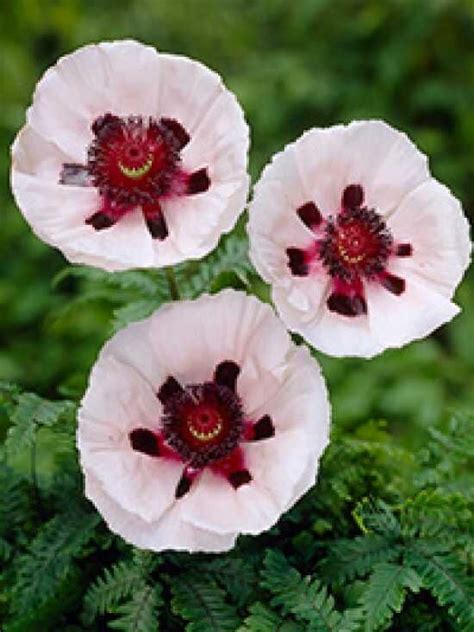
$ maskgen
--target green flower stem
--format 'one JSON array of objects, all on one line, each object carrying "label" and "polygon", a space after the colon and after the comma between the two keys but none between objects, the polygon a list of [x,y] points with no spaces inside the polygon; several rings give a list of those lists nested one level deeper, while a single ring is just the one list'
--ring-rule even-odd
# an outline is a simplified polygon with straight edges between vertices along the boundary
[{"label": "green flower stem", "polygon": [[180,295],[176,277],[173,267],[165,267],[165,272],[168,284],[170,296],[172,300],[180,300]]}]

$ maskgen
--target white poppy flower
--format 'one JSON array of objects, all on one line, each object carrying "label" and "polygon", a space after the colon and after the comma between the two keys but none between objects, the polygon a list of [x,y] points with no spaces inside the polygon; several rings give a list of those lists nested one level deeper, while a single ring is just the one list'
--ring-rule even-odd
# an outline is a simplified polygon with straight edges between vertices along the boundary
[{"label": "white poppy flower", "polygon": [[222,233],[230,231],[246,204],[249,182],[247,168],[249,133],[242,111],[234,95],[226,89],[218,75],[199,63],[184,57],[160,53],[133,40],[86,46],[60,59],[38,83],[25,125],[18,135],[13,146],[12,188],[19,207],[36,234],[47,243],[60,249],[70,261],[92,265],[112,271],[140,267],[160,267],[202,257],[215,247]]},{"label": "white poppy flower", "polygon": [[106,343],[92,372],[79,414],[78,442],[88,498],[96,505],[111,529],[136,546],[157,550],[169,549],[216,552],[231,549],[238,534],[257,534],[267,529],[315,483],[319,459],[329,439],[329,407],[325,385],[318,366],[305,347],[295,347],[283,325],[268,305],[233,289],[218,294],[164,306],[148,319],[128,326]]},{"label": "white poppy flower", "polygon": [[279,314],[290,329],[300,334],[315,347],[331,355],[371,357],[390,347],[398,347],[426,335],[455,316],[460,309],[450,300],[469,263],[471,247],[468,224],[459,203],[446,188],[430,176],[426,159],[406,136],[380,121],[361,121],[324,129],[312,129],[276,156],[263,172],[250,207],[249,231],[252,261],[263,278],[272,285],[272,295]]}]

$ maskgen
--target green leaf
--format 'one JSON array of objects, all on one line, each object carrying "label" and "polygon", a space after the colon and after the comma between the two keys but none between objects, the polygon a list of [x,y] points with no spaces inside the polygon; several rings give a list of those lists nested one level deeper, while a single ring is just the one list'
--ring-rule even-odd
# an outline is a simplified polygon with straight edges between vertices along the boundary
[{"label": "green leaf", "polygon": [[158,632],[159,628],[158,611],[163,602],[161,594],[161,585],[152,586],[146,585],[133,592],[133,597],[124,604],[115,609],[119,617],[108,623],[109,628],[119,630],[126,632]]},{"label": "green leaf", "polygon": [[42,526],[26,553],[18,557],[16,563],[16,576],[12,600],[12,607],[14,612],[21,613],[37,607],[44,601],[60,589],[61,584],[74,570],[73,559],[81,554],[84,547],[93,536],[95,528],[100,521],[99,515],[95,513],[86,513],[82,510],[72,509],[66,513],[57,515]]},{"label": "green leaf", "polygon": [[113,317],[112,328],[114,332],[119,330],[129,324],[129,323],[144,319],[151,315],[160,305],[161,301],[154,299],[144,299],[128,303],[113,310]]},{"label": "green leaf", "polygon": [[474,629],[474,580],[472,576],[468,576],[466,566],[452,553],[429,556],[416,549],[410,549],[405,556],[406,562],[415,569],[421,578],[423,584],[434,596],[441,606],[448,606],[448,611],[455,619],[463,631],[470,632]]},{"label": "green leaf", "polygon": [[238,626],[238,618],[235,610],[226,600],[226,596],[223,590],[219,588],[213,579],[207,575],[190,572],[175,578],[172,583],[172,591],[173,595],[172,604],[173,611],[189,622],[186,627],[186,632],[235,632]]},{"label": "green leaf", "polygon": [[75,403],[68,401],[51,401],[44,399],[33,393],[23,393],[17,397],[17,404],[13,411],[11,418],[13,425],[9,428],[5,444],[9,453],[14,454],[30,446],[34,443],[36,437],[36,433],[41,426],[50,427],[66,419],[66,416],[71,415],[75,410]]},{"label": "green leaf", "polygon": [[383,628],[392,617],[394,612],[400,612],[406,596],[407,588],[413,592],[419,592],[421,581],[417,573],[411,568],[392,563],[383,562],[376,565],[370,576],[360,600],[361,605],[365,614],[365,630],[369,632]]},{"label": "green leaf", "polygon": [[342,539],[328,544],[328,555],[320,564],[319,570],[324,578],[337,586],[347,581],[351,581],[358,577],[363,577],[369,573],[377,563],[393,561],[399,556],[402,549],[393,538],[388,538],[381,535],[369,533],[369,534],[351,539]]},{"label": "green leaf", "polygon": [[334,598],[328,592],[326,588],[315,578],[311,583],[309,578],[302,578],[296,569],[290,566],[284,555],[276,551],[268,551],[265,557],[262,575],[262,586],[268,589],[273,595],[271,605],[280,606],[285,614],[293,614],[307,625],[306,629],[312,632],[351,632],[356,630],[359,626],[360,613],[358,609],[349,610],[342,616],[335,608]]},{"label": "green leaf", "polygon": [[304,627],[296,622],[283,617],[260,602],[255,602],[250,608],[251,614],[245,618],[243,625],[238,628],[237,632],[304,632]]}]

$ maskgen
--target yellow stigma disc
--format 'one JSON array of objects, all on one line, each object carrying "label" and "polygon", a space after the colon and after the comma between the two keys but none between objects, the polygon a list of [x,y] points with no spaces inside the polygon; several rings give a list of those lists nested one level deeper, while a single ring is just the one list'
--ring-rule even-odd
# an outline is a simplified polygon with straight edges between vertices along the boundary
[{"label": "yellow stigma disc", "polygon": [[133,179],[139,179],[146,175],[150,170],[153,164],[153,157],[151,154],[143,165],[136,167],[128,167],[119,161],[118,166],[122,174],[127,177]]}]

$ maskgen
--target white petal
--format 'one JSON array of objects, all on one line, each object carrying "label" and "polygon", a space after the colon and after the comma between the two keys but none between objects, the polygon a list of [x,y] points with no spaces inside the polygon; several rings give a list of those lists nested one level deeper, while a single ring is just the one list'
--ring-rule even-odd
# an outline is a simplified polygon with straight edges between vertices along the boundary
[{"label": "white petal", "polygon": [[181,515],[179,504],[174,505],[173,509],[168,512],[157,522],[146,522],[137,516],[126,511],[104,492],[103,488],[95,476],[85,470],[85,494],[94,504],[103,516],[111,530],[135,546],[156,551],[171,549],[192,552],[218,553],[230,550],[235,544],[237,533],[231,533],[223,535],[200,529],[183,521]]},{"label": "white petal", "polygon": [[458,200],[451,194],[449,190],[434,179],[430,179],[411,193],[389,219],[388,223],[397,243],[410,243],[414,251],[411,256],[397,259],[397,267],[402,275],[414,275],[422,282],[429,284],[432,289],[441,293],[450,299],[470,262],[471,245],[469,237],[469,225]]},{"label": "white petal", "polygon": [[101,208],[101,201],[95,189],[88,187],[79,187],[55,184],[50,181],[19,172],[14,168],[12,175],[12,186],[17,203],[22,212],[37,234],[47,243],[60,249],[71,262],[98,266],[110,271],[126,269],[132,267],[142,267],[151,266],[153,259],[152,241],[144,223],[141,212],[137,210],[129,213],[110,228],[100,231],[85,223],[85,219]]},{"label": "white petal", "polygon": [[154,391],[140,375],[111,356],[103,356],[96,364],[90,377],[89,387],[83,400],[79,414],[78,442],[82,465],[93,472],[100,481],[107,493],[126,510],[135,514],[148,522],[157,520],[169,506],[175,502],[175,490],[184,468],[178,461],[145,455],[132,449],[129,438],[130,431],[137,428],[145,428],[155,431],[159,429],[162,409]]},{"label": "white petal", "polygon": [[[443,324],[449,321],[459,312],[459,308],[446,297],[430,288],[426,283],[421,282],[414,276],[405,276],[406,286],[405,291],[399,296],[394,295],[379,284],[367,284],[366,289],[369,326],[374,337],[384,348],[402,346],[408,342],[425,337]],[[400,271],[397,262],[388,269],[398,276]]]},{"label": "white petal", "polygon": [[369,208],[374,208],[383,216],[395,210],[405,196],[430,177],[426,156],[419,151],[406,134],[391,127],[382,121],[371,120],[354,122],[347,129],[345,152],[348,157],[348,180],[346,184],[357,183],[363,185],[365,196],[365,202]]},{"label": "white petal", "polygon": [[306,317],[289,305],[286,297],[275,288],[272,295],[279,314],[290,329],[304,337],[312,346],[323,352],[337,357],[352,356],[370,358],[384,350],[384,345],[374,337],[369,325],[368,318],[362,315],[354,318],[343,316],[328,310],[325,302],[321,303],[321,307],[312,320],[308,317],[313,314],[309,311]]},{"label": "white petal", "polygon": [[170,304],[161,309],[152,323],[152,338],[154,352],[168,372],[184,383],[197,383],[212,378],[212,373],[217,364],[225,360],[232,360],[241,366],[242,374],[249,364],[249,371],[276,372],[283,363],[290,344],[289,336],[283,326],[275,317],[271,308],[254,298],[233,290],[226,290],[215,296],[204,295],[197,301],[182,301],[178,304]]},{"label": "white petal", "polygon": [[92,140],[91,124],[98,117],[109,111],[120,116],[135,114],[149,115],[154,112],[157,102],[157,90],[159,83],[159,61],[157,52],[153,48],[131,41],[123,41],[89,45],[61,58],[56,65],[48,70],[37,85],[32,106],[28,113],[28,122],[36,131],[62,148],[75,162],[84,163],[87,157],[87,148]]}]

